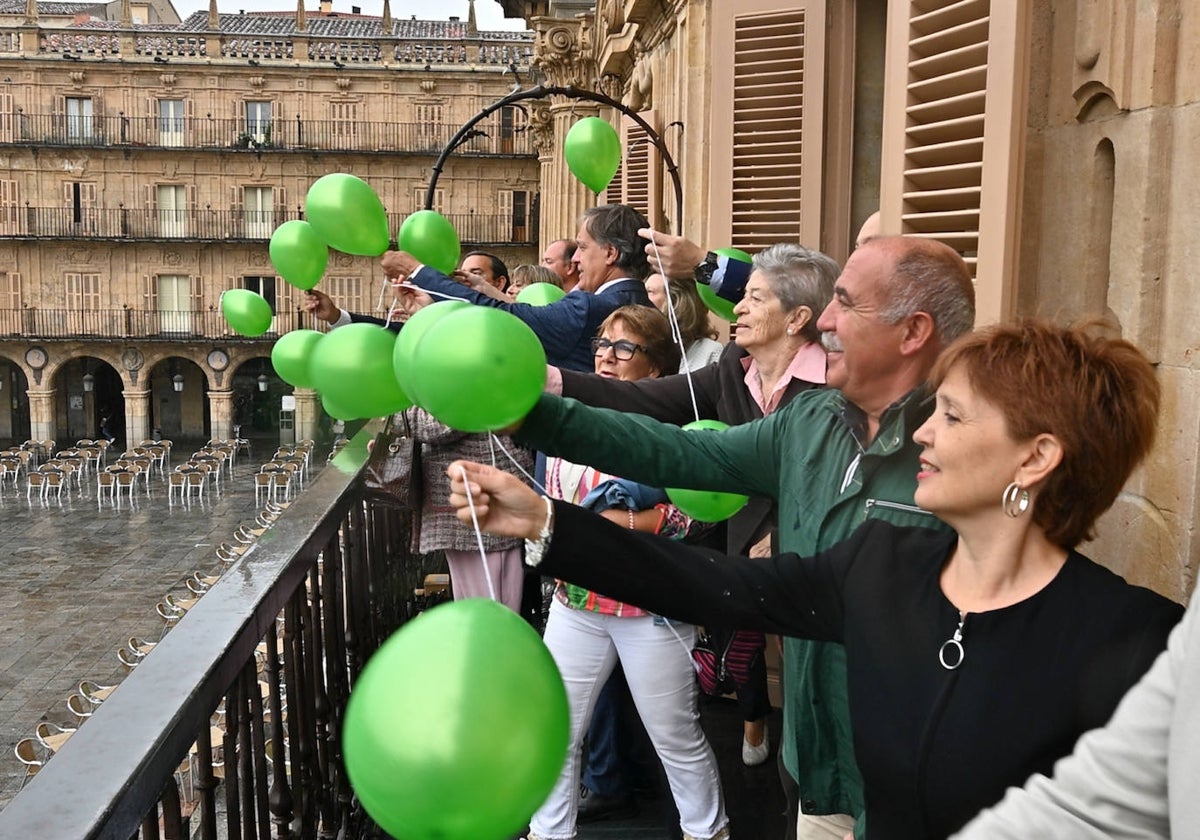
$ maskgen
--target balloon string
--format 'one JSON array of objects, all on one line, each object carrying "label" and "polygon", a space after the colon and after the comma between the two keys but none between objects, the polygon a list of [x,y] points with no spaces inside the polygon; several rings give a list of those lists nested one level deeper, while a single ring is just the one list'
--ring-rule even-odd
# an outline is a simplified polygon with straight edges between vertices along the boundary
[{"label": "balloon string", "polygon": [[470,299],[447,294],[423,288],[405,280],[404,282],[393,284],[393,288],[406,288],[422,292],[433,297],[441,298],[451,300],[457,300],[471,303]]},{"label": "balloon string", "polygon": [[495,434],[491,434],[491,440],[508,458],[515,468],[527,479],[531,486],[538,490],[543,495],[549,495],[545,488],[532,476],[528,473],[508,450],[503,445]]},{"label": "balloon string", "polygon": [[[687,355],[687,349],[684,345],[676,314],[673,300],[670,291],[669,278],[662,273],[664,291],[667,299],[668,309],[668,319],[671,326],[672,333],[681,349],[682,369],[687,381],[694,417],[698,422],[700,419],[694,387]],[[656,261],[661,273],[662,263],[653,231],[651,231],[651,245],[653,249]]]},{"label": "balloon string", "polygon": [[460,465],[460,470],[471,515],[477,543],[479,549],[491,600],[498,601],[491,576],[486,552],[484,546],[481,529],[479,524],[473,499],[471,494],[469,480],[465,468]]},{"label": "balloon string", "polygon": [[[384,277],[381,284],[377,301],[376,308],[375,306],[376,311],[382,310],[384,305],[384,300],[385,294],[390,285],[388,277]],[[389,306],[389,318],[391,310]]]}]

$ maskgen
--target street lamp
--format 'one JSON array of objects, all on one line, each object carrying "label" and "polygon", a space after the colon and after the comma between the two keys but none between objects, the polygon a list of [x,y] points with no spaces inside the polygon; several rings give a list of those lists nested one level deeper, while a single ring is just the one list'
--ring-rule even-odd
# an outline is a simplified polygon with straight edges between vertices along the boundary
[{"label": "street lamp", "polygon": [[172,378],[173,387],[176,392],[182,392],[184,388],[184,377],[180,374],[176,373]]},{"label": "street lamp", "polygon": [[268,389],[268,379],[264,374],[260,374],[257,378],[258,390],[261,392],[266,392]]},{"label": "street lamp", "polygon": [[94,391],[95,378],[92,374],[88,373],[82,377],[83,391],[89,393]]}]

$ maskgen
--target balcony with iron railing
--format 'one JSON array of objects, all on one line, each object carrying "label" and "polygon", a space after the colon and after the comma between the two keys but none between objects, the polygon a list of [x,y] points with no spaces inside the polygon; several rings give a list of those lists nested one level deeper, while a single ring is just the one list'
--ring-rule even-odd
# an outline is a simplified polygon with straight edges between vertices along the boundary
[{"label": "balcony with iron railing", "polygon": [[[304,218],[300,207],[261,211],[201,209],[171,210],[156,208],[37,207],[0,204],[0,239],[40,239],[183,240],[206,242],[268,242],[277,226],[290,219]],[[508,214],[456,213],[446,215],[458,234],[460,242],[468,246],[529,245],[534,243],[536,221],[529,217],[524,219]],[[388,230],[396,232],[409,214],[388,213]]]},{"label": "balcony with iron railing", "polygon": [[226,340],[272,342],[284,333],[300,328],[313,329],[315,324],[312,316],[299,310],[277,312],[268,331],[261,336],[249,338],[234,332],[218,308],[202,310],[142,310],[133,308],[81,309],[27,307],[20,309],[0,309],[0,339],[13,338],[48,340],[89,339],[130,339],[175,342],[193,342],[219,339]]},{"label": "balcony with iron railing", "polygon": [[[438,123],[405,123],[309,119],[299,116],[251,122],[243,118],[187,117],[134,117],[123,113],[74,115],[50,113],[30,113],[17,109],[13,113],[0,115],[0,145],[41,146],[88,148],[140,148],[266,152],[290,152],[385,153],[403,155],[437,155],[450,140],[457,127]],[[457,155],[474,156],[529,157],[536,154],[530,134],[522,125],[502,123],[497,119],[485,124],[455,150]]]},{"label": "balcony with iron railing", "polygon": [[[132,837],[201,838],[379,836],[353,798],[341,760],[341,725],[349,691],[371,653],[413,612],[405,597],[424,577],[426,559],[407,554],[408,535],[398,509],[370,502],[359,474],[373,426],[363,432],[296,498],[265,535],[211,586],[0,814],[0,838],[128,838]],[[211,728],[219,713],[220,730]]]}]

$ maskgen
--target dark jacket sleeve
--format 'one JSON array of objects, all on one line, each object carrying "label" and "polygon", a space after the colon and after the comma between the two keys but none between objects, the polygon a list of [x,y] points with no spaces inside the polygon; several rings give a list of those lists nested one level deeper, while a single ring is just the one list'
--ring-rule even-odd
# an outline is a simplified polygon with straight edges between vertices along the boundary
[{"label": "dark jacket sleeve", "polygon": [[352,323],[368,323],[383,326],[394,332],[398,333],[404,324],[399,321],[388,322],[383,319],[373,316],[355,313],[349,313]]},{"label": "dark jacket sleeve", "polygon": [[565,502],[555,502],[553,538],[538,570],[667,617],[698,624],[714,624],[829,641],[842,641],[844,579],[862,537],[858,535],[832,550],[808,559],[789,553],[766,558],[729,557],[718,552],[622,528],[590,512]]},{"label": "dark jacket sleeve", "polygon": [[[692,373],[692,385],[689,389],[687,376],[679,374],[631,381],[613,380],[591,374],[562,370],[563,396],[575,398],[588,405],[647,415],[663,422],[683,425],[696,419],[697,410],[701,419],[717,419],[716,401],[719,390],[717,362]],[[696,396],[696,411],[693,410],[692,397],[693,388]]]}]

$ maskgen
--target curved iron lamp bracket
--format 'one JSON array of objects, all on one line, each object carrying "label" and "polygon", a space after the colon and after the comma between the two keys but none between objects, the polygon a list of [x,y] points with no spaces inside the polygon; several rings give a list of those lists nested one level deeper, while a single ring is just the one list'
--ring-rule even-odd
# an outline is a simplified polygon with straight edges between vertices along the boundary
[{"label": "curved iron lamp bracket", "polygon": [[660,153],[672,182],[677,211],[676,234],[682,235],[683,222],[682,189],[677,166],[660,135],[637,113],[618,101],[599,93],[574,86],[552,86],[539,85],[526,90],[517,90],[483,109],[474,117],[462,125],[443,149],[433,167],[425,202],[425,209],[432,209],[438,180],[448,157],[468,139],[468,135],[478,123],[502,108],[527,99],[541,99],[554,95],[591,101],[613,108],[630,118],[646,131],[648,137]]}]

